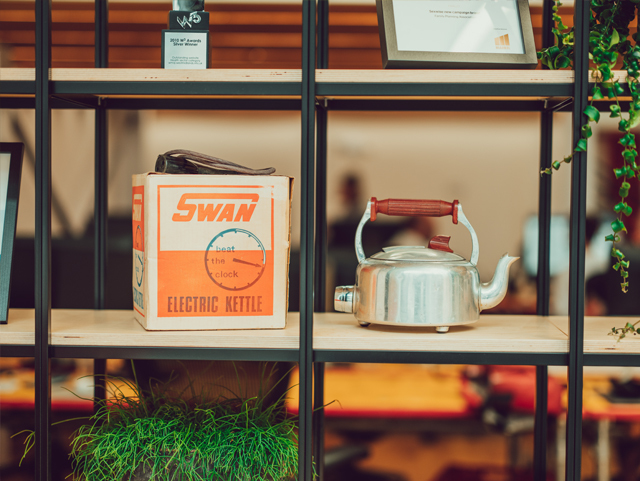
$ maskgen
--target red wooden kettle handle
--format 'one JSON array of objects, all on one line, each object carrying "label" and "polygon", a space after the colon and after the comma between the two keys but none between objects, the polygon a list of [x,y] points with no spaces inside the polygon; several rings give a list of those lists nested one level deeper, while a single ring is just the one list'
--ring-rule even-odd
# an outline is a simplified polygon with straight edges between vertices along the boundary
[{"label": "red wooden kettle handle", "polygon": [[448,215],[452,215],[454,225],[458,223],[457,208],[458,200],[455,200],[451,203],[439,200],[389,199],[378,201],[375,197],[371,197],[371,221],[375,221],[378,213],[395,216],[417,216],[440,217]]}]

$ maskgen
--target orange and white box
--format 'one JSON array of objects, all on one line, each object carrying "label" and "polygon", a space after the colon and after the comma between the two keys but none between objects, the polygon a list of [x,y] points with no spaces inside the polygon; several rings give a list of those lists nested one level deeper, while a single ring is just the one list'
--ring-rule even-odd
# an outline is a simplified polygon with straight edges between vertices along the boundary
[{"label": "orange and white box", "polygon": [[272,329],[285,327],[288,301],[288,272],[290,241],[290,219],[293,178],[280,176],[211,175],[173,175],[149,173],[133,176],[133,293],[135,318],[148,330]]}]

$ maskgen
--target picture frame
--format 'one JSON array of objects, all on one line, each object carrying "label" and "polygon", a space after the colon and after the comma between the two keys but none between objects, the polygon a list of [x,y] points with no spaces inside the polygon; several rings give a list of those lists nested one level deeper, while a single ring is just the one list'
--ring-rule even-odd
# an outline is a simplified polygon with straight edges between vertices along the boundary
[{"label": "picture frame", "polygon": [[535,68],[538,64],[528,0],[376,0],[383,68],[485,69],[520,69]]},{"label": "picture frame", "polygon": [[10,143],[0,142],[0,324],[7,324],[10,289],[10,281],[13,251],[16,229],[23,156],[25,146],[21,143]]}]

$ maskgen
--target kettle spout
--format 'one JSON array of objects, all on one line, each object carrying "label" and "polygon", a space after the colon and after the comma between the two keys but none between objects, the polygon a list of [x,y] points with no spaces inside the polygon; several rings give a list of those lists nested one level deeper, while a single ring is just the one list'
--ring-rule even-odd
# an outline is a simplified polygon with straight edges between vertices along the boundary
[{"label": "kettle spout", "polygon": [[512,263],[519,259],[519,257],[512,257],[505,253],[499,260],[492,280],[488,283],[483,283],[480,288],[480,294],[479,307],[481,311],[487,309],[497,306],[504,298],[506,294],[508,285],[508,279],[509,269]]}]

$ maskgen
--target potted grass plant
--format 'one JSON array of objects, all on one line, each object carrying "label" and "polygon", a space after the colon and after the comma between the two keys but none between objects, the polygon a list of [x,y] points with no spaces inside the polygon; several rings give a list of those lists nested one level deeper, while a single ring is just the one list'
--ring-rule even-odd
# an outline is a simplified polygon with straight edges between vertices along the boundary
[{"label": "potted grass plant", "polygon": [[[298,469],[298,450],[295,418],[287,415],[285,408],[285,393],[274,402],[265,402],[274,386],[284,381],[286,376],[280,379],[268,390],[260,390],[257,396],[245,397],[234,394],[220,395],[213,399],[204,391],[185,399],[184,392],[172,392],[167,383],[157,383],[147,391],[140,388],[134,368],[134,380],[106,378],[109,400],[98,400],[98,410],[72,435],[70,455],[73,467],[73,479],[92,481],[118,480],[137,481],[276,481],[296,478]],[[26,441],[25,455],[33,444],[34,433],[30,432]],[[268,380],[274,371],[267,373],[265,363],[264,378]]]}]

